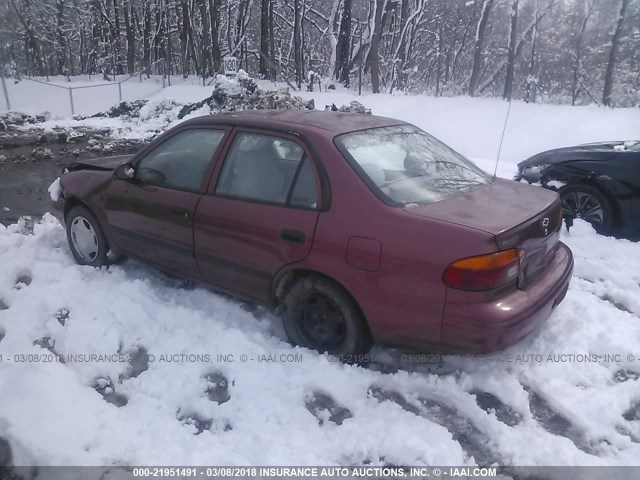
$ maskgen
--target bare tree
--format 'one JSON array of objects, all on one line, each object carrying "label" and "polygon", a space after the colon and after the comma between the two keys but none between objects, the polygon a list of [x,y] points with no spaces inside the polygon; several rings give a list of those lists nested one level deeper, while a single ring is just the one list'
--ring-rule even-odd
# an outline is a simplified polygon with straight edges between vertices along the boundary
[{"label": "bare tree", "polygon": [[366,58],[367,68],[370,72],[371,78],[371,85],[373,93],[380,93],[380,60],[379,55],[380,43],[387,16],[387,8],[388,0],[372,0],[371,5],[371,10],[369,26],[369,49]]},{"label": "bare tree", "polygon": [[504,99],[511,100],[513,88],[513,83],[515,63],[515,56],[518,15],[518,0],[513,0],[510,15],[509,44],[508,42],[508,56],[506,68],[506,75],[503,96]]},{"label": "bare tree", "polygon": [[342,0],[342,5],[339,30],[336,47],[336,55],[334,77],[338,79],[345,86],[349,86],[351,38],[352,0]]},{"label": "bare tree", "polygon": [[293,32],[294,54],[295,72],[296,84],[299,90],[302,85],[304,73],[303,71],[302,40],[301,29],[302,21],[301,0],[294,0],[294,25]]},{"label": "bare tree", "polygon": [[484,39],[487,25],[493,2],[493,0],[483,0],[483,2],[478,21],[477,26],[474,46],[473,63],[471,74],[469,81],[468,92],[471,97],[475,95],[481,69]]},{"label": "bare tree", "polygon": [[125,31],[127,47],[126,59],[127,59],[127,74],[133,74],[135,69],[135,65],[136,43],[134,27],[132,23],[131,15],[130,13],[132,9],[131,0],[125,0],[123,4],[123,16],[125,27]]},{"label": "bare tree", "polygon": [[270,25],[270,0],[261,0],[261,12],[260,35],[260,50],[259,73],[266,78],[270,77],[269,59],[270,53],[269,43]]},{"label": "bare tree", "polygon": [[208,0],[208,6],[210,18],[209,21],[209,30],[208,34],[211,47],[211,60],[213,73],[221,68],[221,54],[219,40],[220,19],[221,5],[221,0]]},{"label": "bare tree", "polygon": [[526,95],[525,100],[528,104],[532,99],[535,103],[536,94],[536,90],[537,79],[534,74],[536,65],[536,48],[538,33],[537,25],[539,16],[537,2],[535,5],[534,21],[535,19],[534,27],[532,33],[531,50],[528,68],[527,80]]},{"label": "bare tree", "polygon": [[606,69],[603,93],[603,104],[606,106],[611,106],[612,102],[612,98],[611,98],[614,79],[614,71],[616,66],[618,50],[620,44],[625,14],[630,0],[621,0],[620,10],[617,18],[616,27],[611,40],[611,46]]},{"label": "bare tree", "polygon": [[584,39],[586,28],[592,13],[595,0],[587,0],[585,7],[585,13],[579,29],[575,36],[575,47],[573,69],[573,74],[571,88],[571,104],[575,105],[579,93],[581,88],[580,78],[582,69],[582,59],[584,48]]}]

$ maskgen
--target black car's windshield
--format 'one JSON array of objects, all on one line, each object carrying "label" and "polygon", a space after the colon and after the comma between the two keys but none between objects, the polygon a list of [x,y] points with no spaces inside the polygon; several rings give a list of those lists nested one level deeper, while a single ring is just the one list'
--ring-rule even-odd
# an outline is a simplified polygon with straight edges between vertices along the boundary
[{"label": "black car's windshield", "polygon": [[623,143],[615,146],[614,145],[614,150],[621,151],[623,151],[640,152],[640,141],[627,141]]},{"label": "black car's windshield", "polygon": [[336,137],[336,145],[366,178],[367,182],[378,194],[396,204],[421,204],[434,202],[458,192],[489,183],[491,178],[463,156],[425,132],[412,125],[400,125],[370,129],[344,134]]}]

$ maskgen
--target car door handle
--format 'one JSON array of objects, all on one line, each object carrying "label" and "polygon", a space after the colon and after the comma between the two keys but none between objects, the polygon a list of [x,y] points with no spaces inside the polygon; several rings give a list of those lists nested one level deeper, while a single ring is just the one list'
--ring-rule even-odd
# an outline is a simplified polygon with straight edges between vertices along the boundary
[{"label": "car door handle", "polygon": [[171,208],[170,210],[171,214],[185,218],[189,218],[190,214],[189,210],[181,208]]},{"label": "car door handle", "polygon": [[303,232],[296,230],[287,229],[283,229],[280,233],[280,237],[284,240],[302,244],[306,242],[306,236]]}]

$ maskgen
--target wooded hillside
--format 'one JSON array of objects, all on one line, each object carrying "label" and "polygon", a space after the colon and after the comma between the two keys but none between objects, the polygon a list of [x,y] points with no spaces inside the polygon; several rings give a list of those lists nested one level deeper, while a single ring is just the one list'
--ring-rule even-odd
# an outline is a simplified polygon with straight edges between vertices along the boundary
[{"label": "wooded hillside", "polygon": [[51,75],[148,73],[208,77],[222,71],[222,58],[227,55],[238,57],[240,67],[255,75],[287,82],[307,89],[311,75],[352,86],[361,80],[375,92],[400,90],[445,95],[499,96],[535,101],[580,104],[592,103],[627,106],[640,105],[640,0],[202,0],[0,0],[0,63],[8,75]]}]

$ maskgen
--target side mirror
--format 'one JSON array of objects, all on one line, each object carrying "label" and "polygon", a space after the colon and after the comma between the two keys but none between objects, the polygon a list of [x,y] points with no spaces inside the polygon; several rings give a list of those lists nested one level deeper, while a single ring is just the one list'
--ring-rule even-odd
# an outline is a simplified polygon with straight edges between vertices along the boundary
[{"label": "side mirror", "polygon": [[133,165],[129,163],[126,163],[121,165],[116,168],[114,173],[115,177],[121,180],[133,180],[135,171]]}]

